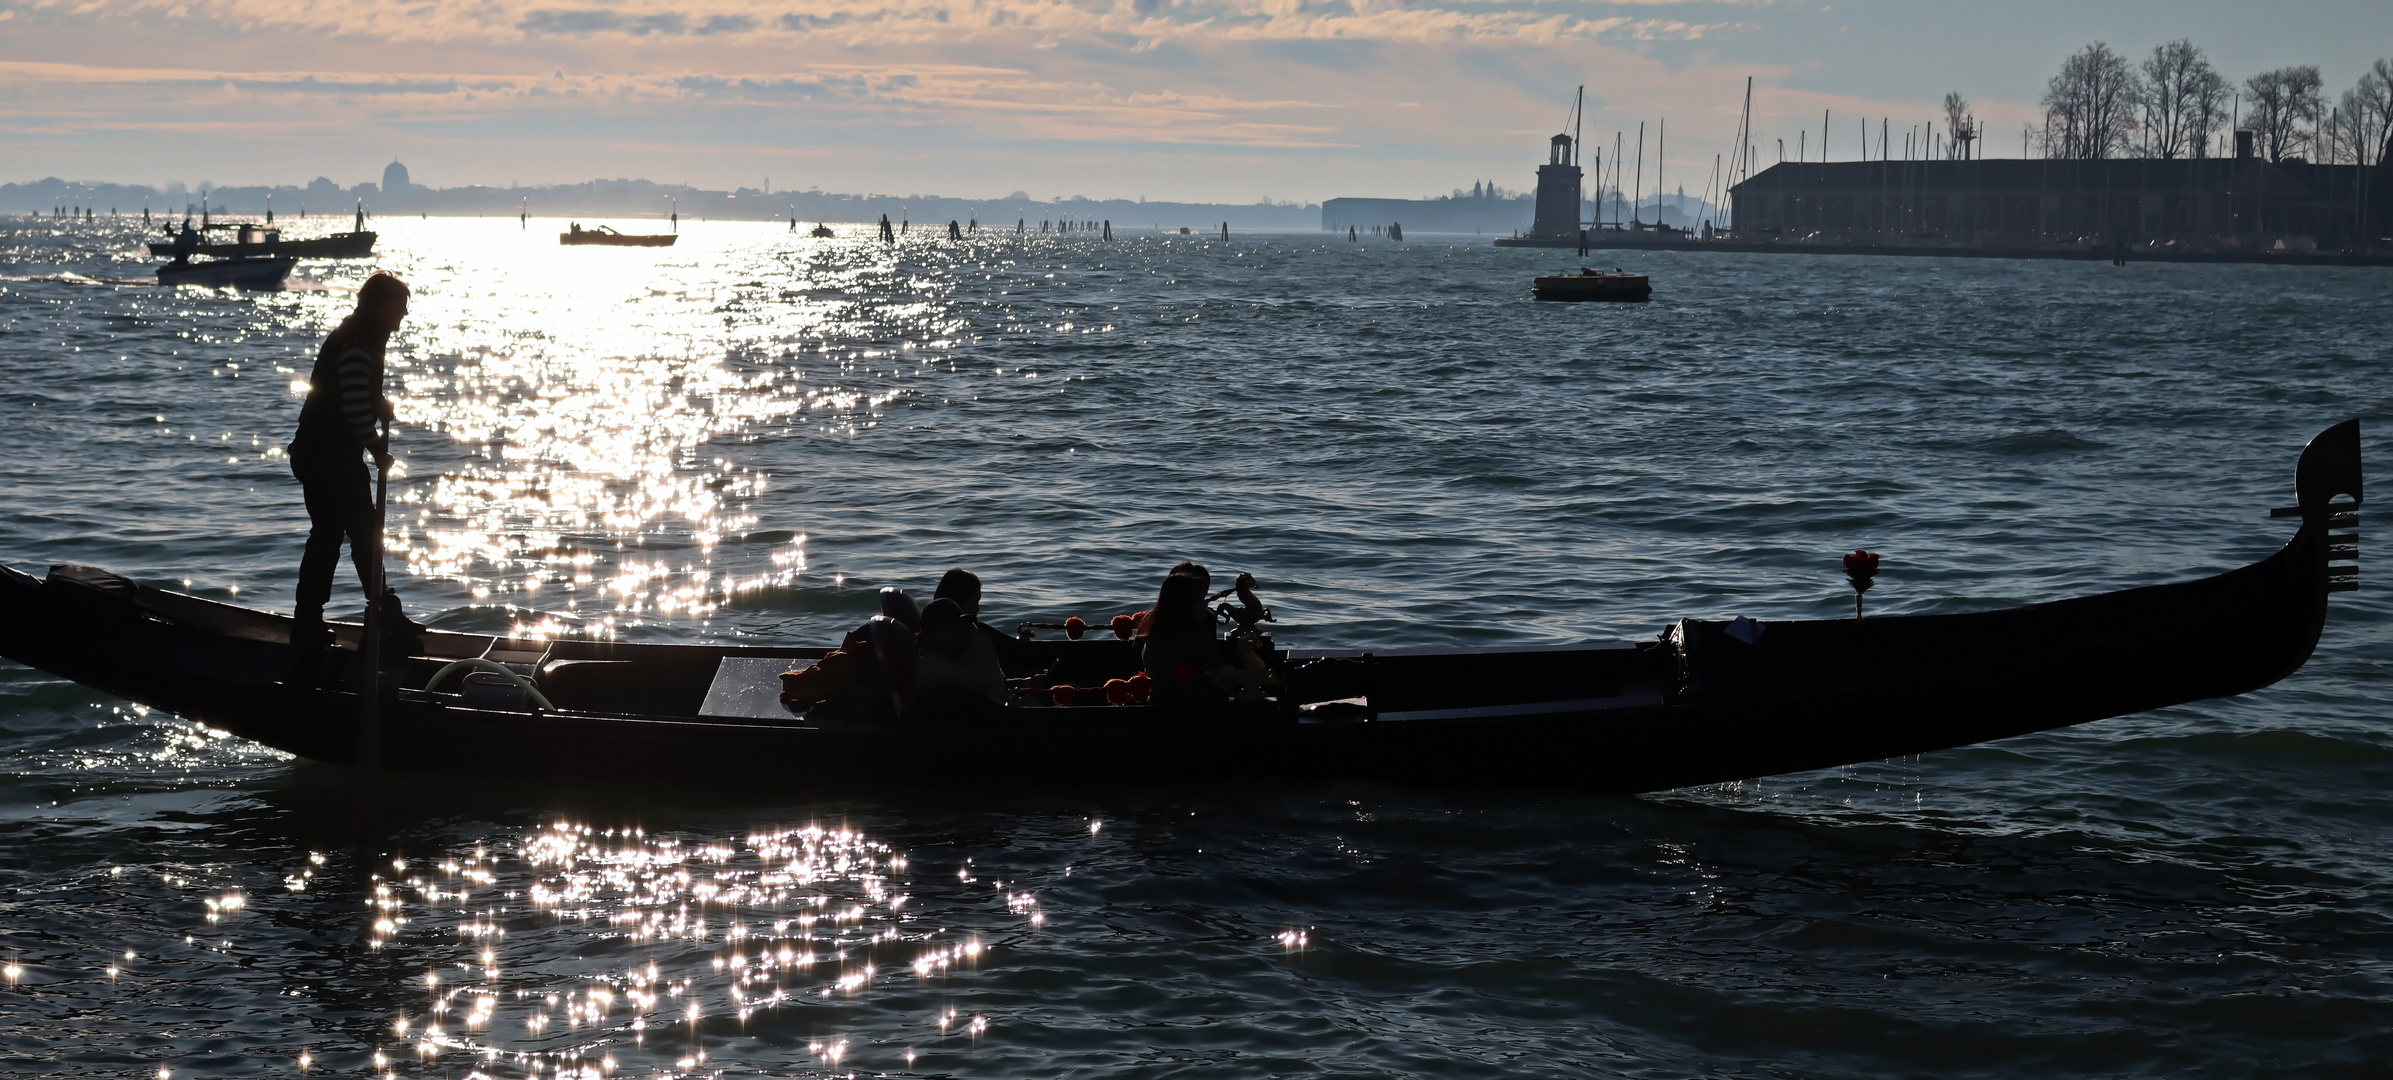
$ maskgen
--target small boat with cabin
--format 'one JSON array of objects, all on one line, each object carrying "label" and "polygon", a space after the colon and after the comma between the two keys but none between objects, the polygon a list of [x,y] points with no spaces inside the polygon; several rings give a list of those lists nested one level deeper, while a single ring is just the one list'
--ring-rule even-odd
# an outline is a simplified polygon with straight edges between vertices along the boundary
[{"label": "small boat with cabin", "polygon": [[319,762],[358,763],[369,738],[379,767],[405,772],[744,785],[775,795],[874,784],[968,781],[1054,789],[1260,776],[1561,786],[1628,793],[1706,784],[1918,754],[2261,689],[2301,669],[2320,638],[2332,593],[2356,588],[2361,468],[2358,421],[2344,421],[2311,440],[2295,469],[2296,505],[2271,512],[2299,525],[2278,551],[2216,576],[1992,611],[1793,621],[1682,619],[1645,642],[1519,648],[1285,649],[1270,641],[1259,604],[1221,610],[1269,672],[1258,684],[1202,707],[1165,708],[1124,692],[1141,663],[1129,621],[1066,624],[1065,639],[1019,639],[1006,674],[1036,684],[1009,701],[892,717],[783,705],[783,673],[825,658],[833,650],[795,645],[671,644],[426,632],[368,664],[361,625],[337,623],[331,651],[294,649],[289,618],[175,592],[87,566],[55,565],[44,578],[0,566],[0,654],[58,676]]},{"label": "small boat with cabin", "polygon": [[[365,229],[362,203],[351,231],[307,239],[285,240],[269,211],[267,223],[210,221],[203,206],[202,225],[195,231],[186,218],[180,233],[172,226],[163,227],[168,240],[147,242],[149,253],[161,256],[204,256],[216,258],[281,257],[337,259],[369,257],[379,234]],[[213,241],[207,238],[212,233],[230,233],[230,239]]]},{"label": "small boat with cabin", "polygon": [[818,225],[810,231],[810,235],[815,238],[831,238],[835,236],[835,232],[826,225],[818,222]]},{"label": "small boat with cabin", "polygon": [[[214,242],[203,240],[185,245],[177,240],[147,242],[147,247],[152,255],[172,256],[183,250],[192,255],[230,258],[249,257],[278,257],[337,259],[370,257],[378,233],[359,230],[322,237],[292,240],[284,239],[279,227],[254,223],[211,223],[205,231],[230,233],[229,239]],[[174,231],[171,227],[167,231],[171,237]]]}]

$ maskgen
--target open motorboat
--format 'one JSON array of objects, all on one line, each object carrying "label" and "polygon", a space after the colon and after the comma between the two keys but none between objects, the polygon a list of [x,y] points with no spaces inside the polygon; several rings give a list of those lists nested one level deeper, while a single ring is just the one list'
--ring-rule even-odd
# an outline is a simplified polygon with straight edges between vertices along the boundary
[{"label": "open motorboat", "polygon": [[672,246],[678,239],[677,234],[624,234],[604,225],[594,229],[583,229],[576,223],[569,231],[560,233],[560,243],[566,245],[588,245],[662,247]]},{"label": "open motorboat", "polygon": [[169,286],[225,287],[268,290],[280,288],[296,264],[296,256],[216,259],[193,262],[179,260],[159,267],[156,272],[159,284]]},{"label": "open motorboat", "polygon": [[968,779],[1053,788],[1259,775],[1551,784],[1636,793],[1915,754],[2260,689],[2301,668],[2320,637],[2330,593],[2355,588],[2361,469],[2358,421],[2346,421],[2312,439],[2296,469],[2297,505],[2273,513],[2300,523],[2289,543],[2257,562],[2213,577],[1988,612],[1822,621],[1680,620],[1652,641],[1618,646],[1289,651],[1258,639],[1278,690],[1187,712],[1042,687],[1106,685],[1138,668],[1137,642],[1103,634],[1019,642],[1009,675],[1038,675],[1040,687],[1008,703],[886,720],[785,707],[780,674],[826,656],[827,648],[526,639],[429,631],[366,675],[358,625],[336,625],[337,646],[308,665],[290,643],[291,619],[156,588],[87,566],[54,566],[45,579],[0,566],[0,655],[309,759],[345,764],[359,760],[361,691],[377,688],[381,767],[413,772],[746,784],[798,792],[832,784]]}]

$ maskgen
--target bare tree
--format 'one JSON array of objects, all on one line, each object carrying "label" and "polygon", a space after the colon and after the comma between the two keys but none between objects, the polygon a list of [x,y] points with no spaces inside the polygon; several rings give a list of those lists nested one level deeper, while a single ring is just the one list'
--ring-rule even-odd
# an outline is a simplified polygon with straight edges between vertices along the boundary
[{"label": "bare tree", "polygon": [[2144,155],[2166,159],[2199,155],[2197,144],[2206,143],[2210,129],[2194,130],[2206,110],[2195,108],[2198,99],[2215,84],[2216,94],[2223,97],[2226,82],[2214,72],[2202,50],[2184,38],[2155,47],[2150,57],[2139,65],[2139,148]]},{"label": "bare tree", "polygon": [[2098,40],[2066,60],[2061,71],[2048,82],[2042,101],[2053,131],[2045,153],[2066,158],[2107,158],[2129,147],[2132,135],[2134,107],[2140,93],[2136,73],[2124,58]]},{"label": "bare tree", "polygon": [[2193,157],[2206,158],[2210,156],[2211,138],[2230,122],[2230,98],[2233,90],[2227,79],[2205,63],[2198,75],[2185,90],[2183,101],[2185,135]]},{"label": "bare tree", "polygon": [[2320,70],[2314,65],[2282,68],[2252,76],[2244,84],[2250,105],[2247,119],[2269,161],[2279,161],[2302,150],[2315,139],[2323,108]]},{"label": "bare tree", "polygon": [[1971,125],[1970,102],[1955,90],[1944,96],[1943,105],[1948,131],[1951,135],[1948,147],[1948,157],[1958,159],[1966,155],[1975,135]]},{"label": "bare tree", "polygon": [[2393,59],[2379,59],[2362,75],[2353,88],[2342,95],[2340,103],[2345,123],[2350,126],[2359,164],[2384,164],[2389,140],[2393,140]]}]

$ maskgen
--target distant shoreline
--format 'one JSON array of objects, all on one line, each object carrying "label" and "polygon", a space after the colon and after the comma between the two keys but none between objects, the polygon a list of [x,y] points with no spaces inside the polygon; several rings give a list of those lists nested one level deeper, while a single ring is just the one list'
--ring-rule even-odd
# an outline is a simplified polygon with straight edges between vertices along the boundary
[{"label": "distant shoreline", "polygon": [[[1021,221],[1032,230],[1044,221],[1112,222],[1115,227],[1220,228],[1317,228],[1320,204],[1292,202],[1236,204],[1073,198],[1042,200],[1011,196],[985,200],[937,196],[701,189],[636,180],[604,180],[536,188],[470,187],[437,189],[412,184],[396,191],[370,182],[344,188],[320,177],[309,185],[210,187],[205,194],[211,213],[235,217],[263,217],[269,208],[280,218],[352,215],[361,203],[368,216],[514,217],[525,212],[542,217],[681,219],[877,223],[881,216],[918,224],[978,221],[984,228]],[[138,217],[146,204],[152,215],[180,217],[188,205],[196,213],[203,193],[132,185],[69,182],[53,177],[29,182],[0,184],[0,213],[48,213],[55,207],[89,207]]]},{"label": "distant shoreline", "polygon": [[[2108,261],[2122,257],[2129,263],[2231,263],[2299,266],[2393,266],[2393,255],[2344,252],[2195,251],[2177,252],[2130,249],[2123,256],[2107,249],[2057,249],[1933,246],[1796,244],[1729,240],[1664,242],[1611,239],[1591,236],[1585,245],[1589,250],[1751,253],[1776,254],[1896,256],[2087,261]],[[1505,237],[1493,240],[1494,247],[1578,250],[1579,240]]]}]

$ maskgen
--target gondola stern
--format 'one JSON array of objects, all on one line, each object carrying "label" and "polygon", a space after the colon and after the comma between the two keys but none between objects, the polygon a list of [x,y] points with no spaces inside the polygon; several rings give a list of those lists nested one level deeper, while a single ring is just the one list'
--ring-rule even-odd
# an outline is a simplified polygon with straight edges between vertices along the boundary
[{"label": "gondola stern", "polygon": [[7,564],[0,564],[0,654],[25,663],[32,663],[23,654],[34,637],[36,623],[30,616],[40,595],[41,579]]}]

